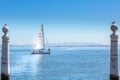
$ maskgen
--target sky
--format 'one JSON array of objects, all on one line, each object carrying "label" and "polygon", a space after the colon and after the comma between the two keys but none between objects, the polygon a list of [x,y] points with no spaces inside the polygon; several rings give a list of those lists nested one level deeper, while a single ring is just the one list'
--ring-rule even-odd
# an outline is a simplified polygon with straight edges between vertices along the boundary
[{"label": "sky", "polygon": [[[120,22],[120,0],[0,0],[0,27],[1,31],[0,32],[0,36],[2,36],[3,35],[2,28],[4,24],[8,24],[9,30],[10,43],[13,44],[33,44],[35,41],[38,33],[40,29],[41,24],[43,24],[44,28],[45,36],[46,36],[49,43],[72,43],[76,42],[81,43],[90,43],[109,44],[110,42],[110,37],[109,37],[112,32],[110,29],[111,23],[116,20],[116,26],[117,24],[119,30]],[[119,36],[120,32],[118,29],[117,33]]]}]

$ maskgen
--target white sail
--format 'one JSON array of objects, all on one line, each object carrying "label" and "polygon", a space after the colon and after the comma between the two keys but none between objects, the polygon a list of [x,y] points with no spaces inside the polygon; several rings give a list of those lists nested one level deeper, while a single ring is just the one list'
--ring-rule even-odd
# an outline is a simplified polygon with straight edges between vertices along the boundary
[{"label": "white sail", "polygon": [[35,48],[32,52],[32,54],[50,54],[50,47],[46,52],[45,47],[44,36],[43,23],[41,26],[40,32],[38,34],[36,41]]},{"label": "white sail", "polygon": [[43,25],[41,25],[41,29],[39,33],[38,34],[36,42],[35,49],[45,50],[44,49],[44,36]]}]

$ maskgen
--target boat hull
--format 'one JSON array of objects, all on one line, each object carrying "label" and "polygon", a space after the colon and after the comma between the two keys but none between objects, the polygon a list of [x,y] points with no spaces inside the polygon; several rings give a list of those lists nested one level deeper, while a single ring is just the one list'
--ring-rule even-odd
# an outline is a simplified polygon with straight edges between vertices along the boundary
[{"label": "boat hull", "polygon": [[46,51],[34,52],[34,51],[30,54],[50,54],[51,52],[50,51]]}]

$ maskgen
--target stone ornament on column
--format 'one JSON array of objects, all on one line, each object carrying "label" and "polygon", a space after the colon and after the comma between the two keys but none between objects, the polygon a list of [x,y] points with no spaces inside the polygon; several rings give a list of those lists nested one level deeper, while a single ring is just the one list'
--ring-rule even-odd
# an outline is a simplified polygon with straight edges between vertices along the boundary
[{"label": "stone ornament on column", "polygon": [[112,22],[111,29],[113,31],[113,35],[115,35],[115,33],[118,29],[118,28],[115,24],[115,22]]},{"label": "stone ornament on column", "polygon": [[3,33],[4,31],[4,36],[3,34],[4,37],[8,35],[7,34],[9,30],[8,26],[7,25],[6,23],[2,29]]},{"label": "stone ornament on column", "polygon": [[4,34],[2,37],[2,58],[1,62],[2,60],[1,64],[2,62],[1,67],[1,80],[10,80],[10,67],[9,54],[9,38],[7,34],[9,30],[9,27],[8,29],[7,24],[5,24],[3,28],[2,29],[2,30]]},{"label": "stone ornament on column", "polygon": [[112,32],[113,32],[110,36],[111,40],[110,49],[110,80],[119,80],[118,66],[118,35],[116,35],[116,30],[117,32],[118,28],[115,24],[115,22],[113,22],[111,28]]}]

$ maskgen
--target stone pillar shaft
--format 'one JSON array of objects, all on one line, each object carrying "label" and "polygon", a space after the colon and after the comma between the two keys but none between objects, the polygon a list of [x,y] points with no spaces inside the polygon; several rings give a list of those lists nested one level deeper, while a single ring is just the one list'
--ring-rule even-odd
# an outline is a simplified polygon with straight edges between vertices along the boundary
[{"label": "stone pillar shaft", "polygon": [[113,32],[114,33],[110,35],[111,40],[110,49],[110,80],[119,80],[119,73],[118,70],[119,72],[118,67],[118,35],[115,34],[116,29],[117,31],[117,26],[115,25],[113,25],[112,24],[111,29]]},{"label": "stone pillar shaft", "polygon": [[2,58],[1,63],[2,63],[1,66],[1,80],[10,80],[10,67],[9,54],[9,37],[7,35],[3,35],[2,38],[2,56],[1,60]]}]

